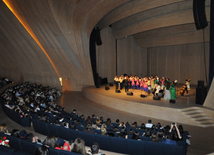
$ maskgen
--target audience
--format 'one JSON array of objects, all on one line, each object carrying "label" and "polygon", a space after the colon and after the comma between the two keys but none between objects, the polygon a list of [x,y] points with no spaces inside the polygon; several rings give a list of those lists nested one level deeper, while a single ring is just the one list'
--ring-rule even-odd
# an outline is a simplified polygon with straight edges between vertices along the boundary
[{"label": "audience", "polygon": [[84,140],[80,138],[76,138],[78,139],[75,139],[72,152],[78,153],[81,154],[86,155],[85,144]]},{"label": "audience", "polygon": [[42,145],[37,147],[34,155],[49,155],[49,148],[45,146]]}]

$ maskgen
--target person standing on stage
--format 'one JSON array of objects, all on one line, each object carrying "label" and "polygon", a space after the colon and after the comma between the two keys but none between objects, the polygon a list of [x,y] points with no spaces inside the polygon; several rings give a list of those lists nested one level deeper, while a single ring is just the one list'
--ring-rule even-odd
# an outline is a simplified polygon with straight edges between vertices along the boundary
[{"label": "person standing on stage", "polygon": [[171,99],[176,99],[176,92],[174,80],[170,86]]},{"label": "person standing on stage", "polygon": [[183,94],[184,94],[186,90],[187,94],[188,95],[189,95],[190,85],[189,81],[186,79],[185,83],[186,87]]},{"label": "person standing on stage", "polygon": [[124,80],[125,93],[126,92],[128,92],[129,88],[128,90],[129,86],[129,79],[127,75]]},{"label": "person standing on stage", "polygon": [[131,81],[132,81],[131,85],[132,83],[132,89],[135,89],[135,79],[133,75]]},{"label": "person standing on stage", "polygon": [[115,76],[114,81],[116,87],[116,91],[118,88],[119,80],[118,76]]},{"label": "person standing on stage", "polygon": [[136,84],[136,88],[139,89],[140,89],[140,84],[139,77],[137,77]]},{"label": "person standing on stage", "polygon": [[154,81],[155,81],[153,76],[151,74],[151,90],[153,91],[155,89],[155,85]]},{"label": "person standing on stage", "polygon": [[142,77],[141,79],[140,84],[140,88],[142,92],[144,89],[144,81]]},{"label": "person standing on stage", "polygon": [[124,77],[122,74],[119,78],[120,88],[121,91],[123,89]]}]

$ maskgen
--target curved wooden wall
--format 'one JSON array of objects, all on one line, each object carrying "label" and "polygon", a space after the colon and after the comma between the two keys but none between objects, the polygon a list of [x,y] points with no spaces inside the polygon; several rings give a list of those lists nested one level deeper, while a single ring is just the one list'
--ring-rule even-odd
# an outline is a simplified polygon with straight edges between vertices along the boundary
[{"label": "curved wooden wall", "polygon": [[[63,79],[63,85],[62,90],[80,91],[84,87],[90,85],[94,85],[92,72],[89,53],[89,39],[91,31],[95,26],[99,26],[102,30],[101,31],[104,42],[108,39],[107,43],[97,49],[103,52],[97,64],[103,64],[98,67],[102,75],[109,74],[109,78],[113,77],[115,70],[114,66],[115,62],[109,59],[115,57],[115,39],[118,39],[118,74],[129,73],[132,69],[137,75],[145,72],[150,73],[150,62],[147,58],[151,53],[148,52],[154,50],[161,51],[161,46],[168,47],[168,51],[173,50],[173,46],[180,46],[193,44],[199,46],[202,41],[202,32],[195,29],[192,7],[192,1],[180,0],[160,0],[156,1],[146,0],[121,0],[117,1],[107,0],[69,0],[4,0],[13,11],[25,27],[23,27],[1,0],[0,4],[1,6],[0,33],[1,31],[0,44],[1,50],[0,54],[2,63],[0,65],[1,70],[0,73],[5,75],[15,80],[28,80],[34,82],[38,82],[60,88],[59,76]],[[206,0],[206,10],[208,22],[209,18],[210,0]],[[205,31],[206,42],[209,42],[209,26]],[[108,60],[113,63],[103,70],[103,66]],[[113,30],[103,31],[110,25]],[[107,58],[105,57],[107,50],[111,51]],[[126,64],[130,59],[133,63]],[[196,53],[200,53],[198,48]],[[190,48],[184,48],[186,51]],[[31,31],[31,36],[28,32]],[[105,69],[108,72],[104,73]]]},{"label": "curved wooden wall", "polygon": [[[31,37],[5,5],[1,1],[1,5],[6,11],[4,17],[11,20],[11,17],[5,17],[9,15],[16,21],[10,20],[11,25],[20,25],[18,27],[14,26],[12,29],[18,33],[17,35],[11,34],[11,36],[5,34],[5,39],[14,38],[18,39],[21,34],[25,34],[27,42],[16,41],[16,45],[12,40],[9,41],[13,48],[7,53],[13,53],[10,57],[13,57],[14,65],[7,66],[13,72],[18,66],[19,70],[14,73],[14,79],[18,76],[23,76],[24,80],[36,81],[48,84],[60,88],[59,77],[63,79],[63,90],[67,90],[78,91],[82,90],[82,87],[94,84],[89,55],[89,39],[91,31],[101,18],[110,11],[128,1],[127,0],[123,0],[115,2],[111,1],[83,0],[82,1],[76,0],[69,1],[49,0],[4,0],[8,5],[26,26],[30,28],[35,35],[34,40]],[[31,46],[31,51],[21,48],[15,54],[13,50],[20,46]],[[53,80],[47,83],[46,75]],[[9,33],[11,29],[5,28],[4,32]],[[1,39],[2,44],[5,44],[5,40]],[[0,55],[4,55],[2,51]],[[5,21],[1,20],[2,24]],[[37,43],[34,42],[38,39]],[[4,63],[8,65],[8,62]],[[0,67],[4,69],[4,66]],[[35,55],[40,55],[36,57]]]}]

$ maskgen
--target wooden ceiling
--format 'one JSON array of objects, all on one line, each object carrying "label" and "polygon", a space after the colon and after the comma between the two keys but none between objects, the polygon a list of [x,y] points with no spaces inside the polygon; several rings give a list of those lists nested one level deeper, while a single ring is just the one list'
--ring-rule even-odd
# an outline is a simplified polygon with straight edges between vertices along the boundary
[{"label": "wooden ceiling", "polygon": [[[197,32],[194,22],[193,9],[193,0],[134,0],[127,3],[113,10],[101,19],[97,25],[98,27],[103,28],[110,25],[114,31],[114,35],[116,39],[122,38],[133,35],[138,45],[142,47],[153,47],[174,45],[196,43],[203,42],[202,30]],[[205,0],[207,22],[210,21],[210,0]],[[206,41],[209,41],[209,25],[205,30]]]},{"label": "wooden ceiling", "polygon": [[[192,0],[99,0],[9,0],[0,1],[0,46],[1,74],[6,74],[17,78],[36,82],[36,81],[55,86],[60,89],[59,77],[63,77],[63,90],[75,90],[80,91],[83,86],[94,85],[89,53],[89,38],[92,30],[96,25],[102,29],[110,25],[113,30],[115,38],[122,38],[126,36],[133,36],[137,44],[142,47],[168,46],[171,45],[196,43],[204,41],[200,37],[203,31],[197,31],[194,25],[194,21],[192,7]],[[210,0],[206,0],[206,11],[207,19],[209,22]],[[205,30],[206,41],[209,41],[209,26]]]}]

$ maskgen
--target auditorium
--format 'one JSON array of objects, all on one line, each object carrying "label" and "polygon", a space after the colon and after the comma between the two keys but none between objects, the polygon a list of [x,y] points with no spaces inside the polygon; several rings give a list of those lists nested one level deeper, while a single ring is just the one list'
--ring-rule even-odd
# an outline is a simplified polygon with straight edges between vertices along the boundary
[{"label": "auditorium", "polygon": [[142,155],[214,155],[213,139],[214,135],[214,49],[214,1],[210,0],[0,0],[0,7],[0,104],[0,154],[28,155],[32,154],[38,155],[43,154],[52,155],[76,155],[80,154],[89,155],[97,154],[115,155],[119,154]]}]

